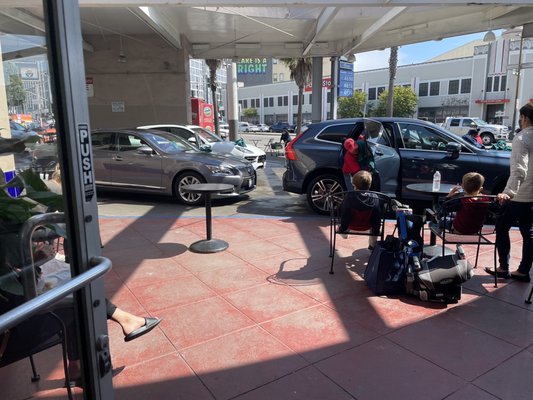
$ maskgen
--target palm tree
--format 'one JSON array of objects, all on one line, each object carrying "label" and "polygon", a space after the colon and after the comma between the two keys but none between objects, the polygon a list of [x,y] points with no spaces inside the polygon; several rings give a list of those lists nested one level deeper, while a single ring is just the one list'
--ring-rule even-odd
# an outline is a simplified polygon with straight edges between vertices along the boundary
[{"label": "palm tree", "polygon": [[302,116],[303,94],[304,88],[306,84],[310,81],[312,74],[312,62],[311,58],[284,58],[280,60],[287,66],[290,71],[290,78],[295,81],[299,89],[298,98],[298,110],[297,123],[295,132],[299,134],[302,123]]},{"label": "palm tree", "polygon": [[395,78],[397,70],[398,54],[398,47],[394,45],[391,49],[389,61],[389,81],[387,102],[386,109],[386,116],[391,117],[393,116],[393,106],[394,84]]},{"label": "palm tree", "polygon": [[219,136],[219,114],[218,103],[216,95],[217,87],[217,78],[216,73],[218,69],[221,65],[221,60],[217,59],[206,59],[205,61],[207,66],[209,67],[209,83],[212,94],[214,119],[215,133]]}]

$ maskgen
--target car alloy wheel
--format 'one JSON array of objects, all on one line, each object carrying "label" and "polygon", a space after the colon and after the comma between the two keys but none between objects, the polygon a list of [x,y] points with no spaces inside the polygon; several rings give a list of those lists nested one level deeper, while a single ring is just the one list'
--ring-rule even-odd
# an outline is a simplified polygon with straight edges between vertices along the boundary
[{"label": "car alloy wheel", "polygon": [[491,146],[493,142],[493,136],[489,133],[485,133],[481,135],[482,142],[484,146]]},{"label": "car alloy wheel", "polygon": [[344,188],[336,175],[320,175],[312,180],[308,187],[307,196],[308,203],[312,210],[320,214],[329,214],[332,207],[337,208],[342,201]]},{"label": "car alloy wheel", "polygon": [[177,197],[179,201],[187,205],[200,205],[203,201],[203,195],[196,193],[192,193],[186,192],[183,188],[183,186],[193,184],[205,183],[205,179],[199,174],[194,172],[184,172],[177,177],[175,187],[176,198]]}]

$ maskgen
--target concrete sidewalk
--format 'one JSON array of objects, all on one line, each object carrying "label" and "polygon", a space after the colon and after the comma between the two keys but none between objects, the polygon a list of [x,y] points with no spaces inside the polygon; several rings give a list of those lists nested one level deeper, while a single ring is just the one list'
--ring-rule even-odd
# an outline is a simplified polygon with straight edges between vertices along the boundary
[{"label": "concrete sidewalk", "polygon": [[[231,247],[221,253],[205,255],[188,252],[188,245],[205,236],[205,223],[202,217],[146,217],[139,218],[102,217],[100,221],[105,255],[113,260],[113,269],[105,278],[107,295],[122,308],[136,314],[162,317],[163,321],[153,332],[126,344],[118,325],[109,323],[113,368],[125,367],[114,379],[115,399],[142,399],[299,399],[303,400],[370,399],[532,399],[533,382],[530,378],[533,367],[533,307],[523,303],[532,285],[501,279],[497,290],[493,286],[493,278],[485,274],[482,267],[492,265],[491,248],[483,245],[476,276],[465,284],[462,301],[454,305],[425,303],[409,296],[377,297],[368,290],[362,277],[369,254],[366,237],[357,236],[339,240],[334,275],[329,275],[328,239],[329,229],[328,220],[320,217],[272,217],[234,216],[213,218],[213,236],[228,241]],[[7,399],[44,398],[64,398],[66,391],[61,388],[62,365],[49,362],[60,358],[46,352],[36,358],[42,378],[39,384],[29,384],[29,362],[25,360],[2,370],[0,382],[9,381]],[[521,239],[518,231],[512,231],[514,254],[519,256]],[[471,259],[476,253],[468,246],[467,254]],[[515,267],[520,260],[514,256],[510,264]],[[393,232],[393,223],[387,223],[388,234]]]}]

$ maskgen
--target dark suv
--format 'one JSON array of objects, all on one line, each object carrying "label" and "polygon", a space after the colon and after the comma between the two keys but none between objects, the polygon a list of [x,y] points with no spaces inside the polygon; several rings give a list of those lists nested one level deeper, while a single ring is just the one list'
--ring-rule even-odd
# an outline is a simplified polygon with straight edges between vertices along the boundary
[{"label": "dark suv", "polygon": [[269,127],[270,132],[275,132],[280,133],[284,131],[293,132],[294,132],[294,125],[292,125],[286,122],[278,122]]},{"label": "dark suv", "polygon": [[380,176],[380,191],[403,201],[416,200],[428,200],[426,195],[407,190],[405,186],[412,183],[431,182],[435,171],[440,171],[442,183],[459,184],[462,180],[462,176],[468,172],[477,171],[485,177],[484,192],[494,194],[502,191],[509,176],[510,152],[478,149],[454,134],[434,124],[422,120],[402,118],[377,118],[372,119],[349,119],[331,120],[309,125],[307,129],[288,144],[285,151],[286,167],[283,177],[283,187],[285,191],[306,195],[310,208],[319,213],[329,213],[328,194],[344,191],[345,186],[341,170],[343,157],[342,144],[347,137],[357,138],[363,131],[380,133],[369,139]]}]

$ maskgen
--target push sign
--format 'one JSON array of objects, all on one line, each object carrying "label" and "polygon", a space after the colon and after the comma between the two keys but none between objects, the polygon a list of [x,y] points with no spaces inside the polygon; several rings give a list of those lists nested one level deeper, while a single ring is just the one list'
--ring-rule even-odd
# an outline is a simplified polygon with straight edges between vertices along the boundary
[{"label": "push sign", "polygon": [[90,146],[90,135],[89,128],[87,124],[78,124],[78,134],[80,145],[82,179],[85,201],[88,202],[92,200],[95,191],[94,186],[94,181],[93,176],[91,155]]}]

